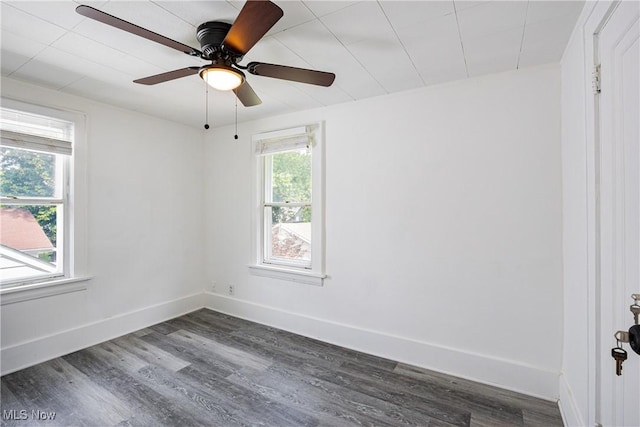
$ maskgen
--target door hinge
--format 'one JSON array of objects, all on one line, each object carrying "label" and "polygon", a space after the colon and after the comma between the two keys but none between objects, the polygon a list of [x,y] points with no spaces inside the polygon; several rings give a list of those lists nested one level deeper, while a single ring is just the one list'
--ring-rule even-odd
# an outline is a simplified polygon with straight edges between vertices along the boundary
[{"label": "door hinge", "polygon": [[594,94],[599,94],[601,91],[601,66],[599,65],[594,66],[594,67],[592,71],[592,89]]}]

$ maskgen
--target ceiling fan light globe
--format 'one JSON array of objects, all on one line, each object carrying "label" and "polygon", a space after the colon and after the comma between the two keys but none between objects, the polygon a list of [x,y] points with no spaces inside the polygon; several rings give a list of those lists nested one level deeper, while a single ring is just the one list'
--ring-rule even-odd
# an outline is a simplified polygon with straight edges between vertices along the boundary
[{"label": "ceiling fan light globe", "polygon": [[205,82],[215,89],[223,91],[226,91],[234,89],[240,86],[244,81],[244,77],[243,73],[229,67],[225,67],[213,65],[213,66],[206,68],[200,72],[200,76]]}]

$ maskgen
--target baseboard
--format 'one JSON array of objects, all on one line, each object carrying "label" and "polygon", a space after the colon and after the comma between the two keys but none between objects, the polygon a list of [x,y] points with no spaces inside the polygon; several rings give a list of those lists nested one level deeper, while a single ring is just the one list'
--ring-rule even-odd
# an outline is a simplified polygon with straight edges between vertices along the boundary
[{"label": "baseboard", "polygon": [[561,405],[566,425],[583,425],[568,385],[564,379],[558,384],[558,374],[512,361],[500,359],[379,332],[290,312],[225,296],[206,292],[194,294],[175,300],[148,307],[30,341],[3,348],[0,353],[1,365],[3,375],[100,343],[205,307],[221,312],[334,344],[405,363],[553,401],[557,400],[559,388]]},{"label": "baseboard", "polygon": [[567,427],[578,427],[587,425],[582,418],[570,386],[567,381],[565,376],[561,374],[559,382],[559,406],[564,425]]},{"label": "baseboard", "polygon": [[179,316],[199,309],[203,307],[203,293],[197,293],[174,300],[151,306],[78,327],[26,342],[17,344],[4,348],[0,351],[1,373],[3,375],[86,348],[91,346]]},{"label": "baseboard", "polygon": [[206,292],[204,299],[204,306],[210,309],[334,344],[401,362],[522,393],[547,400],[556,401],[558,397],[558,380],[559,374],[516,362],[468,352],[458,349],[444,347],[399,336],[392,335],[286,311],[222,295]]}]

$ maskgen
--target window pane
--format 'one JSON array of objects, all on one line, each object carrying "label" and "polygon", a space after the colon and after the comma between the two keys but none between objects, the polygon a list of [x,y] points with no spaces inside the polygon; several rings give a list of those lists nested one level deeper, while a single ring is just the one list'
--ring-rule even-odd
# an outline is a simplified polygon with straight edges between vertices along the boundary
[{"label": "window pane", "polygon": [[277,202],[311,202],[311,154],[310,150],[304,149],[279,153],[272,155],[271,197],[270,201]]},{"label": "window pane", "polygon": [[58,221],[61,214],[61,206],[49,205],[34,205],[30,206],[0,206],[0,272],[3,280],[10,280],[48,275],[62,270],[58,268],[57,257],[57,247],[61,244],[58,233]]},{"label": "window pane", "polygon": [[4,197],[10,196],[21,197],[56,197],[57,193],[56,188],[56,155],[52,154],[36,152],[21,149],[2,147],[0,150],[0,194]]},{"label": "window pane", "polygon": [[267,233],[269,240],[267,243],[270,247],[271,259],[294,260],[310,262],[311,258],[311,206],[295,208],[285,207],[267,207],[264,214],[272,219],[268,225],[271,233]]}]

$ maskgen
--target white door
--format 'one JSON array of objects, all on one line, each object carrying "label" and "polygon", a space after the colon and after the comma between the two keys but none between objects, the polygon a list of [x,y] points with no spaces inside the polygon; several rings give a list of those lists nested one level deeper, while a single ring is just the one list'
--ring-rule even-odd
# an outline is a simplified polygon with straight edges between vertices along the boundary
[{"label": "white door", "polygon": [[639,66],[640,48],[640,1],[624,1],[619,3],[603,24],[597,40],[597,53],[601,66],[601,92],[599,96],[600,196],[600,323],[601,345],[599,382],[600,422],[606,426],[640,426],[640,357],[631,350],[628,344],[623,344],[629,355],[624,363],[622,376],[615,376],[615,364],[610,355],[611,347],[616,343],[612,335],[618,330],[628,330],[633,323],[633,317],[628,307],[632,304],[631,294],[640,292],[640,70]]}]

